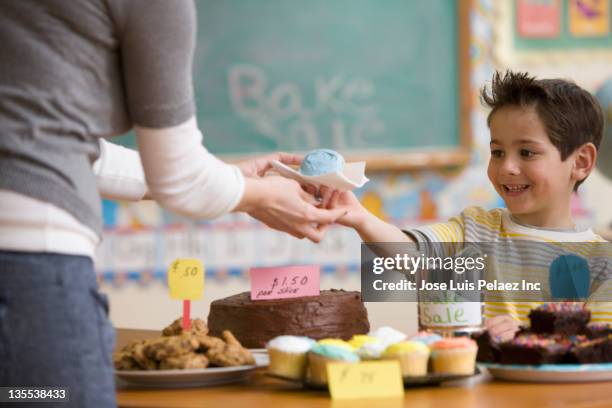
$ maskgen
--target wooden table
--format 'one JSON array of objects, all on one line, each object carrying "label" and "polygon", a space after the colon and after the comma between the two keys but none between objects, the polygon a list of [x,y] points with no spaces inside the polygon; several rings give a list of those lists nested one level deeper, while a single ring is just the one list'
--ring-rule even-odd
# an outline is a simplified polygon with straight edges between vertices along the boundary
[{"label": "wooden table", "polygon": [[[551,407],[612,408],[612,382],[607,382],[580,384],[537,384],[502,382],[492,380],[486,376],[468,381],[460,385],[406,389],[404,399],[357,401],[332,401],[327,392],[305,390],[298,385],[265,376],[264,370],[256,370],[247,383],[206,388],[158,390],[118,389],[117,400],[120,407],[225,407],[271,408],[318,407],[349,408],[397,408],[401,407],[420,408],[491,407],[496,408]],[[156,336],[157,332],[149,331],[118,329],[117,348],[131,340]]]}]

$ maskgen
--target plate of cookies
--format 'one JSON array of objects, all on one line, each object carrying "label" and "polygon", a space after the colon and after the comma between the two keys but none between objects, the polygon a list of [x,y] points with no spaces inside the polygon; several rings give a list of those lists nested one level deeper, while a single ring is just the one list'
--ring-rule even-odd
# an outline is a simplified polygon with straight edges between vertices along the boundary
[{"label": "plate of cookies", "polygon": [[208,386],[240,382],[245,381],[253,370],[266,364],[266,356],[260,353],[254,353],[243,347],[230,331],[223,331],[221,337],[210,336],[205,323],[199,319],[193,319],[190,331],[182,330],[181,319],[177,320],[163,330],[162,336],[131,342],[114,354],[115,374],[118,379],[130,386],[165,388]]}]

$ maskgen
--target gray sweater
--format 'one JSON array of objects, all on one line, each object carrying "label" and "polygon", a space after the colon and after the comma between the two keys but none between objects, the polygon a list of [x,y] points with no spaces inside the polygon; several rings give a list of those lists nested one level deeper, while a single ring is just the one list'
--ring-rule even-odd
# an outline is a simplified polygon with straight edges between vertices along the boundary
[{"label": "gray sweater", "polygon": [[8,0],[0,2],[0,189],[8,189],[56,205],[99,233],[101,229],[100,200],[91,166],[99,155],[98,138],[126,133],[133,125],[157,128],[173,126],[184,122],[194,114],[193,94],[191,73],[196,27],[194,4],[189,0]]}]

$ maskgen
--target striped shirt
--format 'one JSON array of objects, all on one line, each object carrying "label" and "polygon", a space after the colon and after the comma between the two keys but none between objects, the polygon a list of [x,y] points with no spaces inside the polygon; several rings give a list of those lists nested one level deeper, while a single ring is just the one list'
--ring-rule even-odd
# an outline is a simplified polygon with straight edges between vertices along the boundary
[{"label": "striped shirt", "polygon": [[503,314],[507,314],[527,325],[529,310],[542,304],[544,300],[551,300],[554,292],[558,294],[559,283],[550,283],[556,277],[569,279],[572,287],[580,287],[579,278],[574,279],[573,269],[570,276],[566,269],[562,274],[555,267],[566,261],[568,254],[578,261],[587,275],[582,283],[582,288],[587,295],[587,306],[591,310],[593,322],[612,323],[612,273],[612,245],[589,229],[578,231],[541,229],[516,223],[507,209],[488,210],[478,207],[469,207],[460,214],[446,222],[411,229],[407,232],[420,243],[449,243],[442,245],[426,245],[428,256],[452,256],[466,249],[466,243],[480,243],[476,247],[487,254],[485,265],[485,278],[487,282],[528,282],[540,284],[541,291],[508,291],[484,290],[484,317],[488,318]]}]

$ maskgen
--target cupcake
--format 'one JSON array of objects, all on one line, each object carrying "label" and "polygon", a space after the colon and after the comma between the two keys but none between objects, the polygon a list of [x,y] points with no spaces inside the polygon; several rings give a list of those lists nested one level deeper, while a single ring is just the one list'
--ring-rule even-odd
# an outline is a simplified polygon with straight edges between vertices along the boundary
[{"label": "cupcake", "polygon": [[354,351],[354,349],[352,345],[345,341],[341,339],[335,338],[326,338],[318,341],[317,344],[322,345],[331,345],[339,347],[344,349],[348,351]]},{"label": "cupcake", "polygon": [[433,372],[441,374],[466,375],[473,375],[475,368],[475,363],[478,347],[474,341],[465,337],[459,337],[440,340],[430,345]]},{"label": "cupcake", "polygon": [[387,346],[380,338],[372,336],[366,335],[354,335],[348,342],[354,349],[356,354],[361,358],[359,359],[367,360],[378,359],[384,350]]},{"label": "cupcake", "polygon": [[428,362],[430,351],[428,346],[421,342],[413,341],[404,341],[392,345],[386,348],[382,354],[382,359],[394,359],[399,361],[403,377],[409,377],[424,376],[427,374]]},{"label": "cupcake", "polygon": [[308,378],[310,382],[322,385],[327,384],[327,363],[332,362],[358,363],[359,357],[353,352],[346,349],[346,348],[328,344],[316,344],[308,353]]},{"label": "cupcake", "polygon": [[439,334],[433,333],[425,331],[420,331],[414,335],[409,338],[410,341],[417,341],[429,346],[429,345],[443,339]]},{"label": "cupcake", "polygon": [[382,342],[379,338],[367,335],[353,335],[353,336],[348,342],[349,345],[355,350],[359,349],[361,347],[365,344],[374,343],[380,343]]},{"label": "cupcake", "polygon": [[388,326],[383,326],[370,333],[369,335],[381,339],[387,345],[389,345],[400,342],[406,339],[407,337],[405,334]]},{"label": "cupcake", "polygon": [[385,343],[381,342],[374,343],[370,343],[364,344],[358,349],[354,352],[363,360],[374,360],[380,358],[384,350],[388,347]]},{"label": "cupcake", "polygon": [[300,173],[309,176],[316,176],[329,173],[340,172],[343,170],[345,162],[343,157],[338,152],[328,149],[317,149],[306,154],[300,166]]},{"label": "cupcake", "polygon": [[268,373],[291,379],[301,380],[305,377],[307,359],[306,354],[315,344],[315,340],[305,337],[284,335],[274,338],[268,342],[267,347],[270,361],[268,369]]}]

